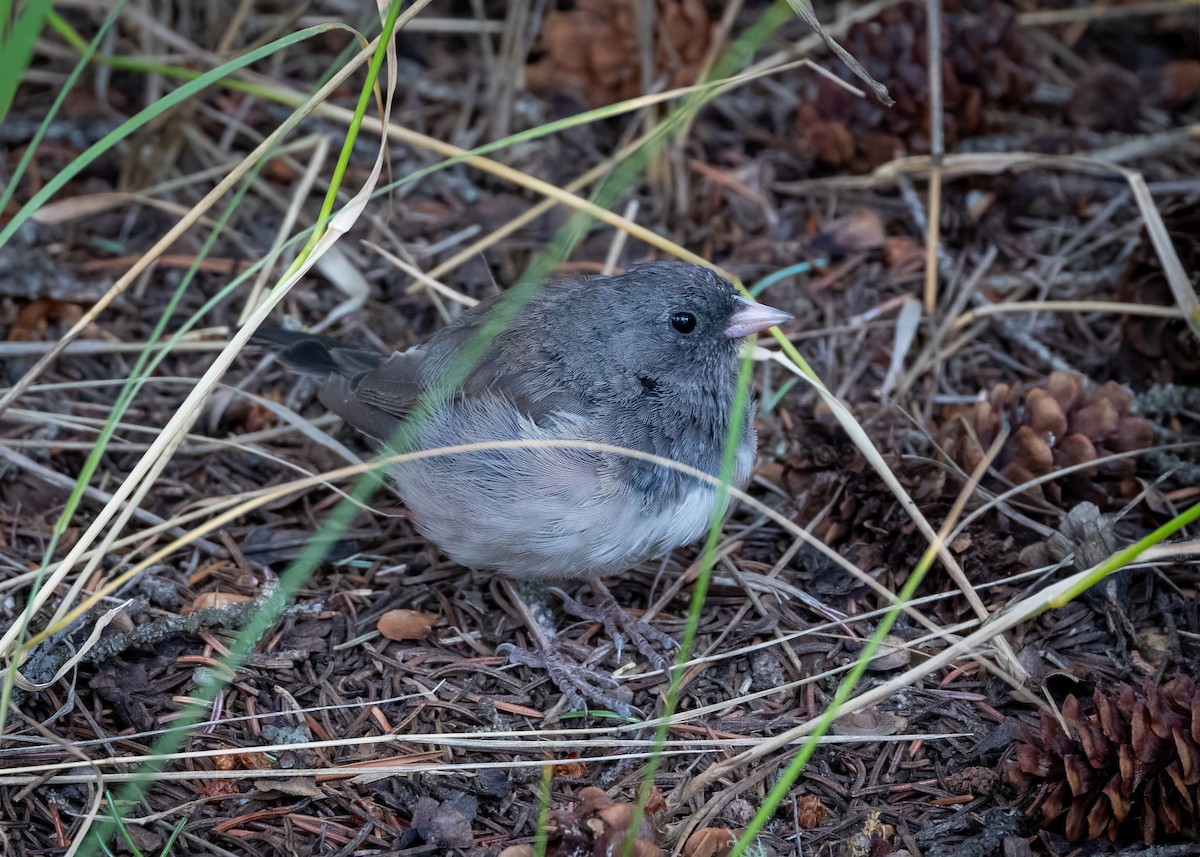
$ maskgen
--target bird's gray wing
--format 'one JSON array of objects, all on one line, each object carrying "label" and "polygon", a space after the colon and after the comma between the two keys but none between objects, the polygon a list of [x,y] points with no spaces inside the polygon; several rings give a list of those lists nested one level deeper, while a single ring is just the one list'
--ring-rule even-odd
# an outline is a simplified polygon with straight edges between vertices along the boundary
[{"label": "bird's gray wing", "polygon": [[323,404],[355,428],[381,442],[389,441],[400,426],[418,407],[424,388],[421,356],[418,351],[396,352],[376,367],[353,377],[342,375],[329,375],[320,390],[319,396]]},{"label": "bird's gray wing", "polygon": [[548,332],[538,296],[519,308],[511,324],[498,331],[485,329],[503,295],[495,295],[467,311],[421,346],[387,357],[322,336],[265,328],[255,338],[277,347],[280,360],[295,370],[326,377],[319,396],[325,405],[357,429],[383,442],[391,439],[399,426],[417,410],[427,392],[434,393],[429,404],[439,406],[438,396],[452,408],[465,402],[507,403],[536,424],[543,427],[563,415],[586,416],[589,404],[584,390],[564,377],[555,355],[544,345]]},{"label": "bird's gray wing", "polygon": [[553,283],[542,286],[543,291],[518,307],[512,320],[502,329],[487,330],[488,322],[495,320],[494,310],[505,295],[493,296],[465,313],[419,348],[426,387],[440,383],[443,394],[461,401],[497,400],[507,402],[536,424],[542,426],[562,415],[586,416],[589,406],[586,390],[565,372],[557,349],[552,347],[556,338],[570,337],[573,331],[557,329],[548,317],[546,298],[571,285]]},{"label": "bird's gray wing", "polygon": [[394,354],[388,358],[368,349],[349,345],[325,336],[265,326],[255,332],[254,341],[275,347],[279,361],[296,371],[324,378],[318,395],[324,405],[358,430],[381,441],[389,440],[400,423],[416,406],[423,388],[420,353],[416,350]]}]

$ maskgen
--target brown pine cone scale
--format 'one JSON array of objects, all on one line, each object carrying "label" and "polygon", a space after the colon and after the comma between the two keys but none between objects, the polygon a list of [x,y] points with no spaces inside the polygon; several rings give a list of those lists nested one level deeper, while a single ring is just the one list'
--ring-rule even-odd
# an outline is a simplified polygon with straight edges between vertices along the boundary
[{"label": "brown pine cone scale", "polygon": [[1113,698],[1095,689],[1088,714],[1078,699],[1069,695],[1062,707],[1061,716],[1074,735],[1067,735],[1055,716],[1042,712],[1037,733],[1025,728],[1014,757],[1004,768],[1004,777],[1019,789],[1028,817],[1038,816],[1046,826],[1061,820],[1066,837],[1074,842],[1103,836],[1113,841],[1136,835],[1146,846],[1167,838],[1195,835],[1200,810],[1200,690],[1192,679],[1181,675],[1162,685],[1148,680],[1140,694],[1123,682]]}]

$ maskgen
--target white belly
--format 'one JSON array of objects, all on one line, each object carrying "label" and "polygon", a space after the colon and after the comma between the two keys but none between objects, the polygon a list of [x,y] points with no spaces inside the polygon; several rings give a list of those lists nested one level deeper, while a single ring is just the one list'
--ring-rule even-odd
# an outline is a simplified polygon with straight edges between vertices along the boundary
[{"label": "white belly", "polygon": [[[674,503],[647,496],[616,475],[620,471],[617,454],[577,448],[537,446],[431,457],[395,465],[390,472],[420,531],[454,560],[467,567],[497,571],[520,578],[594,578],[615,574],[700,538],[712,517],[716,491],[714,485],[684,474]],[[453,428],[433,422],[423,434],[427,449],[450,444],[438,439],[454,437],[456,443],[511,438],[551,440],[555,437],[514,412],[511,424],[498,426],[489,418],[472,431],[472,413],[455,412]],[[755,452],[752,435],[739,452],[733,483],[740,488],[747,481]],[[556,427],[559,439],[579,439],[578,427],[569,421]]]}]

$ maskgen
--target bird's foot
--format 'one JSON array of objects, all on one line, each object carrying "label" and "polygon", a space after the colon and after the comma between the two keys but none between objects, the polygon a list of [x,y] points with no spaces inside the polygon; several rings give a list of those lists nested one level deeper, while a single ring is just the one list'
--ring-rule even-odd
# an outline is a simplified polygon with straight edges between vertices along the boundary
[{"label": "bird's foot", "polygon": [[591,621],[601,622],[614,645],[618,661],[620,661],[627,638],[655,669],[665,671],[670,667],[670,660],[662,653],[673,654],[679,645],[673,638],[633,615],[620,605],[606,587],[598,581],[593,581],[592,587],[597,597],[597,603],[593,606],[582,604],[560,589],[554,591],[561,598],[565,609],[574,616]]},{"label": "bird's foot", "polygon": [[641,716],[641,712],[630,704],[631,697],[612,676],[589,668],[564,651],[562,644],[554,639],[534,651],[529,651],[508,643],[497,646],[497,654],[506,654],[510,662],[546,671],[551,680],[562,693],[568,705],[586,710],[589,706],[609,709],[628,719]]}]

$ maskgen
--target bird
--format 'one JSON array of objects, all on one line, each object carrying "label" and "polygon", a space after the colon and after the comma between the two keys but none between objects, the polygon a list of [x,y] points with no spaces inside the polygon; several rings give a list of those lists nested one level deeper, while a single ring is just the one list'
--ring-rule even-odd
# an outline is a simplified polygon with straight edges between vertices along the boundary
[{"label": "bird", "polygon": [[[388,356],[324,336],[263,326],[255,335],[287,368],[320,378],[319,401],[390,454],[480,444],[481,448],[400,460],[388,465],[389,480],[408,508],[418,531],[460,566],[518,581],[591,581],[600,607],[588,608],[561,592],[569,611],[602,620],[619,650],[627,634],[660,670],[667,664],[658,649],[674,641],[621,609],[601,581],[697,540],[709,527],[721,495],[712,483],[648,459],[577,444],[589,442],[669,459],[714,477],[719,475],[734,408],[742,340],[792,319],[792,315],[740,295],[730,282],[703,265],[651,261],[614,274],[550,279],[517,305],[503,293],[479,302],[422,344]],[[506,647],[515,662],[544,666],[567,698],[631,711],[609,677],[571,662],[544,621],[535,623],[536,653]],[[730,484],[742,488],[749,480],[757,449],[752,407],[741,412]],[[529,443],[487,448],[493,441]]]}]

